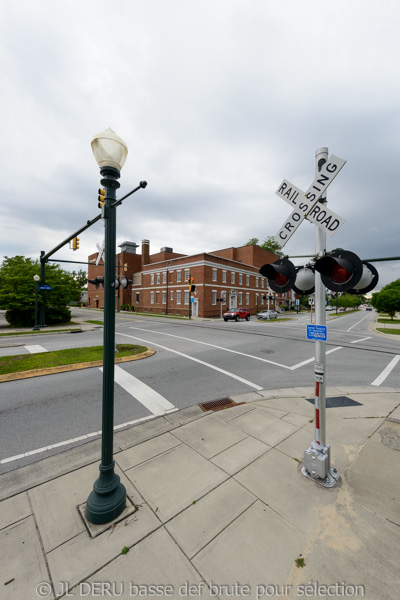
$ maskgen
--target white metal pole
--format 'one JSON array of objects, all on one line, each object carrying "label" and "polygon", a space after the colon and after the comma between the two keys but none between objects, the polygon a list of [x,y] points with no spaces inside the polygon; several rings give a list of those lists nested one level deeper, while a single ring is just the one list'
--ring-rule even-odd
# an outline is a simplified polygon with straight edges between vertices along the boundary
[{"label": "white metal pole", "polygon": [[[316,396],[315,400],[316,422],[316,442],[321,447],[326,447],[326,399],[325,392],[326,380],[325,376],[326,366],[326,346],[324,341],[315,341],[315,350]],[[315,275],[315,321],[317,325],[326,326],[326,313],[325,308],[326,288],[321,279],[321,274],[316,272]],[[326,251],[326,232],[316,225],[316,255],[318,258],[324,256]],[[315,154],[316,164],[316,175],[320,171],[322,167],[328,160],[328,148],[324,147],[317,150]],[[326,193],[320,201],[322,203],[326,203]]]}]

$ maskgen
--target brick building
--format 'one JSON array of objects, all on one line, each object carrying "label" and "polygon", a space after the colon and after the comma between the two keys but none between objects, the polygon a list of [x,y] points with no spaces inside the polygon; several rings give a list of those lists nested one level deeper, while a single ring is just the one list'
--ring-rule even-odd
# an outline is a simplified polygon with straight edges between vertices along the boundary
[{"label": "brick building", "polygon": [[[270,308],[277,308],[294,304],[294,295],[292,291],[282,295],[278,295],[268,289],[267,280],[259,274],[259,269],[262,265],[276,261],[278,256],[257,246],[233,247],[208,253],[186,255],[174,253],[172,248],[165,247],[155,254],[150,254],[150,241],[142,240],[142,254],[136,254],[137,245],[129,242],[121,244],[121,253],[117,255],[117,265],[128,265],[126,276],[133,281],[131,289],[124,291],[124,296],[120,303],[131,303],[137,312],[149,312],[189,316],[189,295],[187,277],[193,278],[196,289],[192,294],[191,315],[202,317],[217,317],[230,307],[248,307],[253,315],[268,306],[264,296],[271,295]],[[101,308],[103,304],[103,289],[101,285],[97,290],[93,284],[89,284],[89,294],[88,306]],[[102,267],[94,265],[98,254],[89,256],[89,262],[94,262],[89,267],[89,280],[102,274]],[[120,267],[120,274],[124,273]]]}]

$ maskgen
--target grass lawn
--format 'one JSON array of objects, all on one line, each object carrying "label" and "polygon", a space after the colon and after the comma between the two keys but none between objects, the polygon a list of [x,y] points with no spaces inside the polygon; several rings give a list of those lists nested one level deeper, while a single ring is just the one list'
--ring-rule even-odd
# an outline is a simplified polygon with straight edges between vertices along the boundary
[{"label": "grass lawn", "polygon": [[378,318],[377,322],[380,323],[394,324],[398,324],[400,323],[400,319],[396,319],[394,318],[393,320],[389,318]]},{"label": "grass lawn", "polygon": [[[88,362],[102,360],[103,356],[103,346],[96,346],[80,348],[68,349],[50,352],[45,352],[34,354],[26,354],[11,356],[0,357],[0,375],[24,371]],[[116,357],[132,356],[146,351],[147,347],[128,344],[117,344],[118,354],[117,352]]]},{"label": "grass lawn", "polygon": [[398,335],[400,335],[400,329],[390,328],[377,328],[377,331],[381,332],[385,334]]}]

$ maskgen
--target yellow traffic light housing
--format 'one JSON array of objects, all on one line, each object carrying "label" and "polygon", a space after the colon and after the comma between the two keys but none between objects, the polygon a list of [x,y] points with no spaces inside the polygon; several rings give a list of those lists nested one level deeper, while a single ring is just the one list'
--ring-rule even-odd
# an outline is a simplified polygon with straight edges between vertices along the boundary
[{"label": "yellow traffic light housing", "polygon": [[72,247],[73,251],[77,251],[75,250],[79,249],[79,239],[78,237],[74,237],[72,240]]},{"label": "yellow traffic light housing", "polygon": [[105,204],[105,193],[106,193],[104,188],[100,188],[98,191],[99,196],[98,197],[98,207],[102,209]]}]

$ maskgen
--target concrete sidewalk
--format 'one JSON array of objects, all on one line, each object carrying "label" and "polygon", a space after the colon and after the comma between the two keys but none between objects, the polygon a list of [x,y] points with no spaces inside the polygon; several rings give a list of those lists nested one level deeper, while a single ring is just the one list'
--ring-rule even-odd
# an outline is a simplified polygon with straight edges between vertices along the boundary
[{"label": "concrete sidewalk", "polygon": [[314,407],[307,399],[313,397],[313,388],[270,390],[233,397],[240,405],[216,412],[203,412],[197,405],[114,434],[116,469],[128,492],[128,507],[118,522],[107,526],[89,526],[84,517],[84,504],[97,477],[100,458],[100,439],[0,476],[0,532],[1,598],[14,600],[63,597],[84,598],[336,598],[361,597],[373,600],[400,598],[400,389],[366,388],[328,388],[327,398],[343,398],[329,403],[343,406],[327,408],[327,441],[331,444],[332,464],[341,473],[341,483],[329,490],[304,477],[300,472],[304,451],[314,438]]}]

